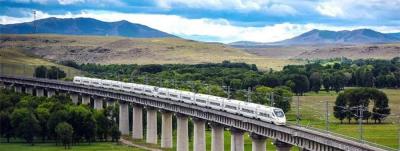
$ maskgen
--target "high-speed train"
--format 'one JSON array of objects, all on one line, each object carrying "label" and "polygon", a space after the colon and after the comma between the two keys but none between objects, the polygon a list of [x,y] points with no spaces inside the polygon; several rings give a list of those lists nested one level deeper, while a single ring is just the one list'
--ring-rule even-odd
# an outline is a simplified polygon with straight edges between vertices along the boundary
[{"label": "high-speed train", "polygon": [[185,91],[173,89],[140,84],[132,83],[128,83],[117,81],[108,80],[92,78],[75,76],[72,83],[79,84],[89,86],[98,87],[140,94],[167,99],[174,101],[182,102],[199,106],[223,111],[234,114],[241,115],[247,117],[257,119],[266,122],[272,123],[276,125],[286,125],[286,118],[284,112],[279,108],[273,107],[247,102],[209,95],[196,93]]}]

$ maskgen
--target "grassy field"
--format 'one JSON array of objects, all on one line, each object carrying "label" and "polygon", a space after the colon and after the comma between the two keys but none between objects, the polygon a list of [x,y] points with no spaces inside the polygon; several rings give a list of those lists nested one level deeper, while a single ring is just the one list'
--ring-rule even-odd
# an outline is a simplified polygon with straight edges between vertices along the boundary
[{"label": "grassy field", "polygon": [[[63,146],[57,146],[53,143],[48,143],[36,144],[32,146],[28,144],[20,143],[0,143],[0,151],[63,151],[65,150]],[[114,143],[95,143],[91,144],[81,144],[76,146],[72,146],[69,150],[70,151],[144,151],[144,150],[136,148],[120,145],[118,145]]]},{"label": "grassy field", "polygon": [[32,76],[36,67],[41,65],[48,66],[56,66],[60,68],[66,72],[68,77],[71,77],[75,75],[81,75],[81,72],[73,68],[68,67],[57,64],[52,62],[48,60],[42,59],[36,56],[26,54],[17,49],[5,49],[1,48],[0,51],[0,73],[10,74],[15,75],[19,75]]},{"label": "grassy field", "polygon": [[[299,61],[261,56],[249,53],[241,49],[235,48],[219,43],[207,43],[175,38],[135,38],[113,37],[87,36],[73,36],[51,35],[3,35],[3,42],[0,43],[1,51],[10,51],[14,52],[17,50],[26,54],[33,54],[42,58],[54,60],[73,60],[80,63],[120,64],[172,64],[183,63],[187,64],[208,63],[218,63],[227,60],[234,62],[243,62],[255,64],[261,69],[264,70],[271,68],[277,70],[281,70],[284,65],[303,63]],[[13,58],[14,53],[8,57]],[[12,59],[17,63],[18,59]]]},{"label": "grassy field", "polygon": [[[333,108],[334,104],[337,94],[334,92],[325,92],[321,91],[319,94],[312,92],[299,97],[300,107],[299,107],[301,118],[301,125],[321,129],[325,129],[326,125],[326,112],[325,101],[329,101],[329,122],[330,120],[329,130],[333,132],[348,136],[353,137],[358,139],[360,137],[359,132],[359,125],[353,120],[349,125],[345,119],[344,124],[340,124],[340,121],[333,117]],[[396,115],[400,115],[400,89],[380,89],[386,93],[389,98],[389,106],[391,109],[391,115],[385,120],[383,124],[373,124],[373,121],[369,121],[369,124],[365,123],[363,127],[364,127],[364,139],[371,142],[387,146],[394,148],[398,148],[398,132],[399,126],[397,123],[399,119]],[[291,111],[287,115],[288,119],[291,123],[295,123],[295,117],[297,109],[297,97],[293,97],[292,107]]]}]

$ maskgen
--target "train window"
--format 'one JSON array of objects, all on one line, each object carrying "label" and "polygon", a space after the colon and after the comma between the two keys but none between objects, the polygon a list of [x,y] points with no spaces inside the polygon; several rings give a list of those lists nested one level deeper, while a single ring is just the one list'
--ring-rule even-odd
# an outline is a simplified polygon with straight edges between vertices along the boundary
[{"label": "train window", "polygon": [[186,96],[182,96],[182,98],[187,100],[191,100],[191,98]]},{"label": "train window", "polygon": [[167,94],[163,92],[159,92],[160,95],[165,95]]},{"label": "train window", "polygon": [[119,88],[119,86],[117,85],[113,85],[111,86]]},{"label": "train window", "polygon": [[80,80],[75,80],[76,82],[80,82]]},{"label": "train window", "polygon": [[151,90],[145,90],[145,92],[151,92]]},{"label": "train window", "polygon": [[135,89],[133,90],[142,91],[142,89],[137,88],[133,88]]},{"label": "train window", "polygon": [[206,101],[201,99],[196,99],[196,101],[202,103],[206,103]]},{"label": "train window", "polygon": [[210,104],[216,106],[220,106],[220,103],[212,102],[210,102]]},{"label": "train window", "polygon": [[89,83],[89,81],[82,81],[85,83]]},{"label": "train window", "polygon": [[237,110],[237,107],[229,105],[225,105],[225,109],[226,108],[234,110]]},{"label": "train window", "polygon": [[169,95],[176,98],[179,96],[172,94]]},{"label": "train window", "polygon": [[254,113],[254,111],[249,109],[243,108],[242,107],[242,111],[249,113]]},{"label": "train window", "polygon": [[93,82],[93,84],[100,84],[97,82]]},{"label": "train window", "polygon": [[130,89],[130,87],[122,87],[125,89]]},{"label": "train window", "polygon": [[269,117],[269,114],[261,112],[258,114],[265,117]]},{"label": "train window", "polygon": [[284,112],[283,114],[282,110],[276,109],[274,109],[274,112],[277,117],[284,117]]},{"label": "train window", "polygon": [[103,85],[107,86],[111,86],[109,84],[103,83]]}]

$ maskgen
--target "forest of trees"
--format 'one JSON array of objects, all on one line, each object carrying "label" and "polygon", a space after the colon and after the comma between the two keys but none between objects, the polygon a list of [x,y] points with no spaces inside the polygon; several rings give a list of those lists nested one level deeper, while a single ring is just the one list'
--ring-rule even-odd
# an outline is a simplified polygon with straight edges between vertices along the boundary
[{"label": "forest of trees", "polygon": [[72,145],[84,142],[90,143],[97,140],[106,141],[110,139],[115,140],[119,139],[120,135],[116,121],[118,117],[118,107],[110,106],[103,110],[95,110],[86,105],[74,105],[68,96],[62,95],[56,95],[50,98],[44,97],[38,97],[25,94],[17,93],[7,90],[0,90],[0,136],[6,138],[7,142],[10,142],[12,138],[17,138],[22,139],[33,145],[36,141],[61,143],[67,148]]},{"label": "forest of trees", "polygon": [[159,86],[185,90],[232,98],[245,101],[250,101],[269,105],[273,102],[277,107],[281,107],[286,111],[290,110],[290,105],[292,93],[296,95],[302,95],[307,92],[313,91],[317,93],[321,90],[340,92],[346,87],[359,87],[396,88],[400,87],[400,58],[397,57],[390,60],[368,59],[351,60],[346,58],[314,61],[304,65],[287,65],[280,71],[259,71],[255,64],[235,63],[227,61],[220,63],[212,63],[188,65],[189,64],[141,65],[132,64],[130,65],[122,65],[78,64],[72,61],[64,61],[62,64],[79,69],[86,72],[86,76],[130,82],[142,83]]},{"label": "forest of trees", "polygon": [[181,64],[151,65],[120,65],[78,64],[71,62],[66,64],[84,71],[95,77],[126,81],[132,81],[164,86],[176,87],[198,91],[198,84],[222,86],[226,92],[228,85],[232,91],[239,90],[246,90],[250,87],[252,91],[258,86],[276,87],[281,86],[287,86],[296,94],[301,95],[306,92],[313,91],[317,92],[322,89],[328,91],[334,91],[338,92],[347,86],[389,88],[395,88],[400,87],[400,58],[397,57],[390,60],[364,59],[355,60],[343,59],[340,61],[331,60],[331,62],[323,63],[327,61],[315,61],[311,63],[303,65],[288,65],[284,67],[282,71],[259,71],[256,66],[244,63],[233,63],[226,61],[219,63],[213,63],[189,65]]}]

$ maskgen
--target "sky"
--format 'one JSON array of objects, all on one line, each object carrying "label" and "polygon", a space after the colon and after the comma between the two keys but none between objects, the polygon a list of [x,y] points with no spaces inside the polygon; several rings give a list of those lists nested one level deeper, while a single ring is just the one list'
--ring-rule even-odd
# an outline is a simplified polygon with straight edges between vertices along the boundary
[{"label": "sky", "polygon": [[400,32],[400,0],[0,0],[0,24],[9,24],[33,21],[32,11],[36,11],[37,19],[52,17],[67,18],[88,17],[110,22],[124,20],[145,25],[184,38],[201,41],[228,43],[238,41],[273,42],[288,39],[314,29],[340,31],[367,28],[385,33]]}]

